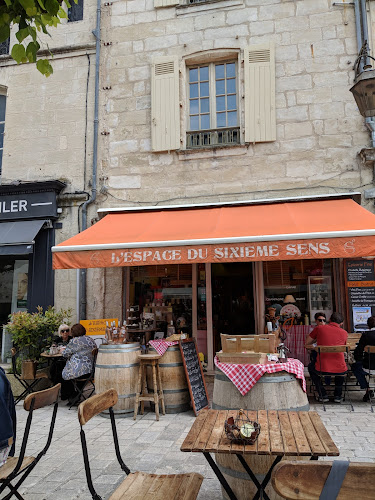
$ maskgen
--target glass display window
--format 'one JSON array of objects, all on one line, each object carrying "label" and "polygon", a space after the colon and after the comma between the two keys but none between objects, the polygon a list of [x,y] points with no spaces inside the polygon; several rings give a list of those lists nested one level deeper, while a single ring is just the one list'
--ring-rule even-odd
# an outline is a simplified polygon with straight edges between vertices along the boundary
[{"label": "glass display window", "polygon": [[156,330],[166,332],[172,321],[177,333],[186,333],[191,336],[192,330],[192,266],[189,264],[176,265],[160,266],[135,266],[130,268],[129,301],[130,305],[137,305],[142,313],[153,314],[155,319],[155,326]]},{"label": "glass display window", "polygon": [[28,282],[29,262],[27,259],[18,259],[13,256],[1,256],[0,259],[0,320],[2,325],[8,323],[8,317],[12,312],[23,311],[27,309]]},{"label": "glass display window", "polygon": [[[320,305],[322,310],[328,318],[332,312],[333,297],[333,293],[331,285],[332,279],[332,263],[330,259],[310,259],[306,260],[280,261],[264,262],[263,268],[264,274],[265,312],[271,307],[275,309],[275,313],[281,323],[293,320],[293,324],[314,324],[314,315],[317,311],[316,307]],[[320,294],[316,292],[323,282],[325,287],[324,296],[327,300],[323,299],[323,290]]]}]

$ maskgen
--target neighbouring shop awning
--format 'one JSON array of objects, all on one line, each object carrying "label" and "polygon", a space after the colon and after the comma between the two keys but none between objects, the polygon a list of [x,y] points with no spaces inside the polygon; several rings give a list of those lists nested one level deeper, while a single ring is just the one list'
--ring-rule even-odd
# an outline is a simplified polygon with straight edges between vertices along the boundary
[{"label": "neighbouring shop awning", "polygon": [[52,248],[54,269],[85,268],[212,262],[233,262],[348,257],[361,257],[375,255],[375,216],[350,198],[339,199],[232,205],[190,208],[168,208],[110,213],[93,226],[60,244]]},{"label": "neighbouring shop awning", "polygon": [[33,252],[34,239],[46,220],[29,220],[27,221],[3,222],[0,223],[0,255],[19,255],[31,253]]}]

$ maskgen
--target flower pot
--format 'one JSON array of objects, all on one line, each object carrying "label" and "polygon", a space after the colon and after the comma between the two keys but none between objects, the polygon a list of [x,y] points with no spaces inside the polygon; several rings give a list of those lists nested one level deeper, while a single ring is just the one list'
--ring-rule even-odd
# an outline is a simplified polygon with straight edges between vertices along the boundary
[{"label": "flower pot", "polygon": [[36,361],[28,360],[23,360],[22,363],[22,378],[25,379],[35,379],[37,367],[37,363]]}]

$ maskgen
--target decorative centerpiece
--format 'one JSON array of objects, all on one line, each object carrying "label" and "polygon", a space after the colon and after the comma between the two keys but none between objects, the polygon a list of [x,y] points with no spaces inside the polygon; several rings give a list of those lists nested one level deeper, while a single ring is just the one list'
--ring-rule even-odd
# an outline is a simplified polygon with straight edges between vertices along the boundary
[{"label": "decorative centerpiece", "polygon": [[256,441],[259,435],[261,427],[258,423],[249,419],[246,412],[242,409],[240,409],[236,417],[229,417],[225,422],[225,431],[229,439],[235,442],[246,444],[254,444]]}]

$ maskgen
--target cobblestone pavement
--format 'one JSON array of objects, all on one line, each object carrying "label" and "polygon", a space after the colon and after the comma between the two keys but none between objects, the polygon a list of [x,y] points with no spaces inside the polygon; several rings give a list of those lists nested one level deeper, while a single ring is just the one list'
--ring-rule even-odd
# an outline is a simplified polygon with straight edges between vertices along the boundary
[{"label": "cobblestone pavement", "polygon": [[[161,416],[159,422],[155,422],[155,414],[150,412],[138,417],[136,422],[132,418],[116,419],[122,455],[126,463],[132,471],[138,470],[157,473],[166,473],[195,471],[204,475],[204,480],[198,498],[202,500],[221,499],[220,484],[202,454],[181,453],[180,447],[194,420],[194,415],[191,411],[181,414]],[[33,471],[20,490],[26,500],[68,500],[72,499],[87,500],[91,498],[87,488],[80,445],[79,428],[76,409],[69,410],[63,401],[59,406],[55,430],[50,450]],[[362,392],[352,396],[355,412],[350,412],[349,405],[327,404],[325,413],[321,404],[311,404],[311,409],[317,410],[340,451],[340,458],[348,458],[353,461],[375,461],[375,413],[370,412],[370,404],[361,402]],[[123,478],[123,474],[116,460],[112,447],[110,424],[108,419],[98,416],[86,424],[89,450],[92,461],[92,473],[98,493],[104,498],[108,498],[115,487]],[[30,455],[40,450],[45,442],[49,426],[51,408],[35,411],[27,453]],[[27,415],[20,402],[17,406],[18,434],[17,444],[20,444]]]}]

